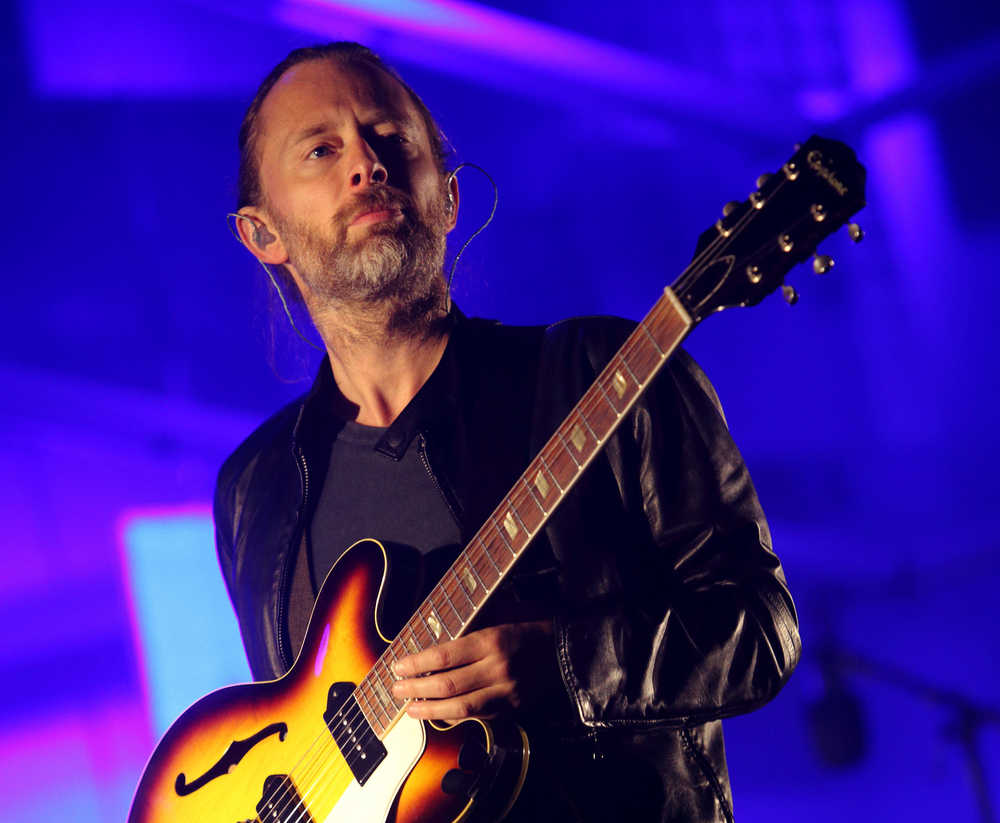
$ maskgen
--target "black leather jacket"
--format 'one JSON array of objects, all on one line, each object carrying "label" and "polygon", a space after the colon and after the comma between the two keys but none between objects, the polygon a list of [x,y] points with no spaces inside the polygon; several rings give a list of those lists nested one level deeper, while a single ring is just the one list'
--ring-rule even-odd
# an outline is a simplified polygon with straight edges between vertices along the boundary
[{"label": "black leather jacket", "polygon": [[[731,801],[720,718],[760,707],[778,692],[799,660],[800,648],[795,611],[746,467],[730,437],[712,386],[691,358],[680,350],[654,381],[511,574],[498,613],[554,616],[557,655],[565,690],[540,726],[539,767],[551,749],[555,782],[564,785],[576,814],[589,820],[732,820]],[[634,326],[614,318],[575,319],[546,328],[511,327],[459,317],[439,367],[377,445],[389,454],[400,453],[416,441],[465,538],[472,535]],[[215,503],[218,554],[255,679],[277,678],[291,666],[295,654],[288,623],[290,600],[315,596],[299,562],[312,507],[319,496],[335,426],[327,413],[335,388],[326,362],[310,392],[269,419],[245,441],[221,468]]]}]

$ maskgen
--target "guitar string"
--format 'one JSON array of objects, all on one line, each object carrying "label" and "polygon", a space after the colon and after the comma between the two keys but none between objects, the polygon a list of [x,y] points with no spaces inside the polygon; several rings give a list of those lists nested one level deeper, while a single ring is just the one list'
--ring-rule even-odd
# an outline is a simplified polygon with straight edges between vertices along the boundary
[{"label": "guitar string", "polygon": [[[345,755],[340,749],[332,735],[332,730],[327,727],[331,734],[331,741],[327,741],[326,744],[320,744],[320,751],[315,751],[317,743],[324,736],[324,732],[320,732],[298,761],[281,782],[285,784],[281,799],[285,799],[282,813],[288,810],[288,804],[295,802],[294,793],[295,785],[292,780],[293,773],[297,772],[298,768],[302,765],[302,761],[312,753],[313,758],[311,763],[306,764],[311,775],[315,775],[318,769],[321,772],[326,761],[323,756],[329,751],[333,749],[333,753],[340,751],[344,765],[350,767],[349,755]],[[708,243],[704,249],[699,253],[695,257],[676,280],[672,288],[677,289],[683,289],[690,285],[691,281],[699,275],[698,269],[704,259],[724,249],[733,233],[744,228],[746,223],[750,223],[758,210],[754,209],[749,209],[744,215],[737,219],[733,226],[728,229],[728,235],[721,234]],[[589,393],[589,388],[588,391],[573,410],[585,415],[587,411],[593,412],[597,401],[601,399],[600,393],[595,393],[588,398]],[[371,671],[373,672],[381,665],[386,668],[386,671],[390,671],[384,658],[388,652],[391,652],[393,645],[399,637],[398,634],[396,639],[388,644],[386,648],[377,660]],[[616,355],[624,360],[629,354],[633,354],[636,346],[639,342],[639,338],[637,338],[631,347],[628,340],[623,346]],[[514,499],[515,495],[520,495],[520,499],[523,504],[531,495],[525,492],[516,486],[514,490],[506,496],[519,508]],[[350,715],[349,723],[356,723],[359,717],[364,717],[364,713],[359,701],[354,701],[358,709]],[[366,723],[366,730],[361,732],[361,736],[369,738],[372,736],[376,736],[374,730],[365,717]],[[338,763],[333,774],[325,775],[326,780],[328,781],[338,776],[338,773],[344,773],[344,767]],[[307,814],[307,810],[304,804],[305,797],[312,793],[312,790],[317,786],[317,781],[313,781],[308,790],[302,797],[303,804],[302,813]],[[612,362],[609,363],[594,382],[594,386],[604,378],[609,376],[608,372]],[[785,184],[787,177],[780,181],[768,199],[778,192]],[[446,590],[442,585],[441,589],[453,608],[455,604],[447,594]],[[522,552],[527,545],[527,542],[514,554],[513,559],[516,560],[521,550]],[[469,621],[463,621],[464,625],[459,628],[459,637]],[[403,705],[399,711],[404,711],[410,700],[405,700]],[[651,377],[645,377],[642,384],[645,385]],[[487,526],[495,519],[491,517],[487,522]],[[427,604],[430,600],[430,596],[423,602]],[[488,553],[484,543],[483,550]],[[323,778],[324,774],[319,774],[318,777]],[[440,585],[440,582],[435,586],[435,590]],[[764,247],[762,246],[758,251],[758,254]],[[286,799],[284,795],[292,795]],[[589,407],[587,404],[588,399],[590,400]],[[476,602],[470,600],[474,606]],[[543,448],[540,455],[546,450]],[[534,532],[529,537],[533,538]],[[404,628],[409,627],[409,622]],[[301,776],[306,778],[306,773]],[[387,710],[385,715],[389,715]],[[456,608],[456,614],[459,614]],[[497,585],[501,582],[498,580]],[[394,651],[392,656],[395,657]],[[417,611],[419,614],[420,608]],[[379,704],[381,707],[381,700]]]}]

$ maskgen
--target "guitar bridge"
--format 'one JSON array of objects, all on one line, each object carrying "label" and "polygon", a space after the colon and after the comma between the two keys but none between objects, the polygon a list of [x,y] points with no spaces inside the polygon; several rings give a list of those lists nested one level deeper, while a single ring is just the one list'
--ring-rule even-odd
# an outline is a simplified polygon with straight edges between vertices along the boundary
[{"label": "guitar bridge", "polygon": [[268,776],[265,780],[261,799],[256,807],[259,823],[283,823],[290,820],[301,821],[301,823],[313,823],[313,819],[303,804],[296,788],[287,775],[277,774]]}]

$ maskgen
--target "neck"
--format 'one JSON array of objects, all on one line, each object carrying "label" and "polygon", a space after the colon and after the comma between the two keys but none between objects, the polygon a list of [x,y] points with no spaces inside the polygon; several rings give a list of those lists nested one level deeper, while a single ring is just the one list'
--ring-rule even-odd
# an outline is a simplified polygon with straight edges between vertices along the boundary
[{"label": "neck", "polygon": [[425,307],[403,306],[391,300],[362,306],[344,304],[330,305],[311,312],[315,324],[325,342],[335,380],[345,402],[339,412],[363,425],[388,426],[409,403],[433,372],[442,356],[449,337],[449,321],[439,301]]}]

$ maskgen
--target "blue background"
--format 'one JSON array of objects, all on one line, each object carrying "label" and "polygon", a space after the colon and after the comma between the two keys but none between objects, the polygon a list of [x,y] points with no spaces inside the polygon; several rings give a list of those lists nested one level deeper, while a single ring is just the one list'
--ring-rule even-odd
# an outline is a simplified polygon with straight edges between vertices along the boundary
[{"label": "blue background", "polygon": [[[303,390],[316,359],[271,321],[264,275],[226,229],[224,214],[234,206],[237,123],[259,80],[291,47],[331,39],[361,39],[394,63],[424,98],[462,159],[482,164],[500,184],[497,221],[467,250],[456,275],[455,296],[464,311],[514,322],[543,322],[574,314],[615,313],[638,319],[689,261],[696,238],[728,200],[746,198],[758,174],[778,168],[796,142],[815,132],[849,141],[869,170],[866,241],[854,248],[841,232],[824,246],[838,266],[821,280],[803,266],[790,276],[803,298],[792,310],[778,298],[707,321],[687,343],[713,379],[755,480],[801,614],[806,655],[777,702],[725,724],[738,820],[979,820],[970,771],[950,728],[956,714],[912,689],[917,682],[997,705],[998,544],[995,307],[1000,76],[1000,5],[957,0],[948,4],[894,0],[678,0],[447,2],[443,0],[96,2],[20,0],[0,8],[5,125],[0,131],[0,232],[5,266],[0,347],[0,501],[4,563],[0,581],[0,789],[5,820],[119,821],[169,708],[246,670],[223,597],[214,566],[208,508],[218,463],[262,417]],[[807,717],[825,689],[819,651],[829,644],[854,658],[841,677],[863,707],[865,755],[847,767],[823,765]],[[490,210],[490,187],[472,170],[461,172],[462,208],[453,243],[468,237]],[[993,725],[978,738],[989,785],[1000,788],[1000,736]],[[161,604],[175,602],[178,622],[165,632]]]}]

